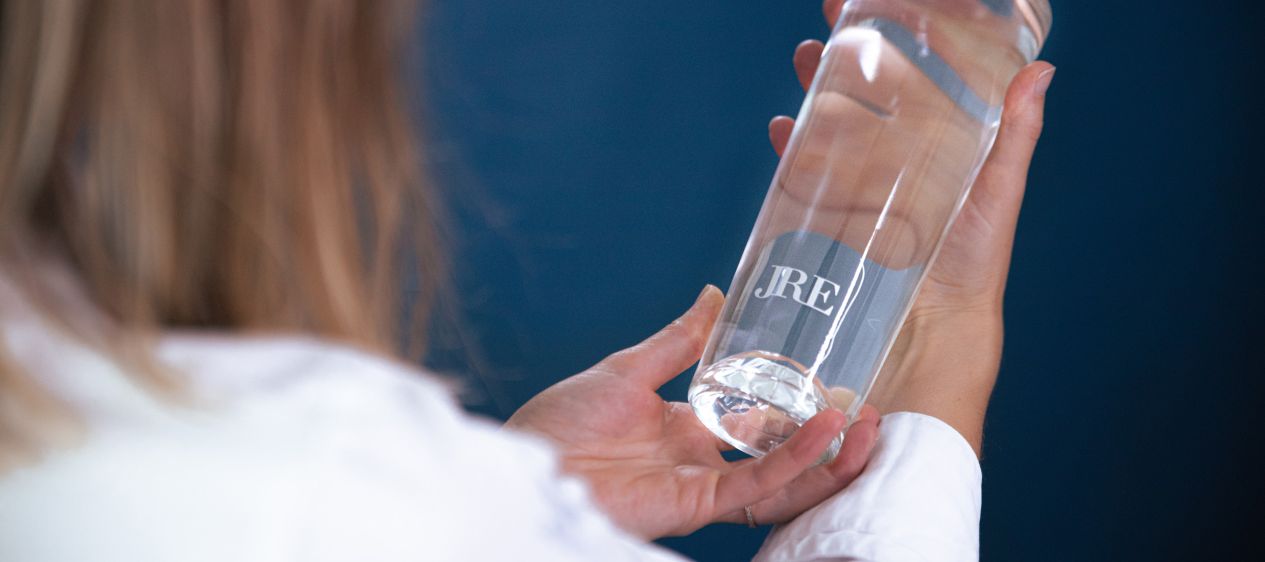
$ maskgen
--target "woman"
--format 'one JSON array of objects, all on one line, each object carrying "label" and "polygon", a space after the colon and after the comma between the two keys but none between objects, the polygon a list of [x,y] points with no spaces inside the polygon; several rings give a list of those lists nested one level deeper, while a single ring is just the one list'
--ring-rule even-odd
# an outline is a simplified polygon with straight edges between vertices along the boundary
[{"label": "woman", "polygon": [[[652,337],[545,391],[518,411],[503,430],[461,414],[444,383],[393,360],[400,263],[421,263],[433,289],[443,266],[411,156],[415,147],[393,72],[411,14],[396,2],[294,4],[280,1],[98,2],[4,1],[0,73],[0,537],[2,560],[329,560],[673,559],[644,539],[688,533],[710,523],[781,524],[759,555],[763,560],[862,559],[967,559],[976,558],[982,421],[1001,357],[1001,299],[1026,171],[1040,128],[1043,97],[1054,68],[1040,62],[1022,70],[1010,88],[1002,134],[916,305],[869,410],[852,425],[837,461],[812,465],[846,421],[836,409],[815,416],[786,444],[760,460],[726,463],[719,444],[682,404],[662,402],[653,390],[695,362],[724,297],[707,287],[686,314]],[[795,54],[795,69],[806,84],[816,70],[821,43],[805,42]],[[792,123],[780,117],[769,125],[775,150],[784,149]],[[842,1],[826,1],[827,18],[836,18]]]}]

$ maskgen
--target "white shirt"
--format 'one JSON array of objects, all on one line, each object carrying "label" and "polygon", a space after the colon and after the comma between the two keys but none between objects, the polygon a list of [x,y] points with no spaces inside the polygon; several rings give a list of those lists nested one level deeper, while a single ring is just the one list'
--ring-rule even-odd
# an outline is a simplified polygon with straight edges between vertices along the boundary
[{"label": "white shirt", "polygon": [[[199,400],[192,406],[175,405],[144,392],[110,360],[55,334],[34,317],[0,277],[0,342],[23,368],[74,408],[89,429],[79,446],[49,453],[37,464],[0,475],[0,559],[7,562],[80,561],[317,561],[680,560],[676,554],[621,532],[591,502],[583,482],[560,474],[554,453],[543,440],[507,431],[462,412],[443,383],[410,367],[317,340],[173,335],[161,342],[157,353],[184,377]],[[958,433],[933,417],[900,412],[884,417],[873,457],[856,483],[771,534],[755,559],[765,562],[820,560],[957,561],[977,560],[981,475],[972,450]]]}]

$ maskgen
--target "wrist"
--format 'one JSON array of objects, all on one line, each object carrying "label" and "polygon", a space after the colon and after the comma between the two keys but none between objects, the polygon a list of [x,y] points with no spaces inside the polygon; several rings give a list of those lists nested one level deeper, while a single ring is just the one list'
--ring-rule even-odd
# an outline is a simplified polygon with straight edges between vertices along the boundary
[{"label": "wrist", "polygon": [[906,411],[920,413],[936,417],[958,430],[978,453],[982,439],[984,415],[995,384],[1001,358],[1003,327],[1000,310],[978,309],[911,313],[868,400],[883,413]]}]

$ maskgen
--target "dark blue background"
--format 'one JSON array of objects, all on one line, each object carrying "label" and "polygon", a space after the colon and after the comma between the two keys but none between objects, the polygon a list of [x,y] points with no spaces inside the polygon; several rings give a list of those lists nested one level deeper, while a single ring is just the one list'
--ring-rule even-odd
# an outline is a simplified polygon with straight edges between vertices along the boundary
[{"label": "dark blue background", "polygon": [[[984,560],[1168,560],[1265,558],[1256,535],[1265,469],[1257,458],[1262,403],[1262,233],[1260,127],[1263,123],[1257,76],[1262,70],[1256,3],[1054,1],[1055,26],[1043,56],[1059,67],[1048,100],[1046,131],[1033,166],[1008,293],[1006,354],[987,429],[982,543]],[[777,161],[766,141],[766,122],[775,113],[794,114],[803,96],[789,62],[798,41],[827,34],[817,1],[649,0],[543,2],[431,0],[421,47],[432,164],[448,204],[462,326],[437,333],[435,367],[448,370],[479,370],[472,409],[503,418],[534,393],[653,332],[685,309],[705,282],[726,287]],[[753,554],[763,535],[737,526],[715,527],[666,543],[700,560],[740,560]],[[665,396],[683,399],[688,376],[666,386]],[[470,350],[475,365],[455,360],[454,348]]]}]

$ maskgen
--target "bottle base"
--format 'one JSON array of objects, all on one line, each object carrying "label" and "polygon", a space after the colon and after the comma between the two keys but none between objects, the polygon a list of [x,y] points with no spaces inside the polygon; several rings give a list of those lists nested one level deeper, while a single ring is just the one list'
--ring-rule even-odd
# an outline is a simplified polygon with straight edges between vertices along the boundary
[{"label": "bottle base", "polygon": [[[757,457],[762,456],[788,439],[811,417],[829,407],[825,390],[815,377],[808,377],[800,364],[778,354],[756,351],[735,355],[717,362],[698,375],[691,388],[689,401],[697,416],[710,431],[743,452]],[[842,435],[831,442],[820,462],[828,462],[836,456],[842,443]]]}]

